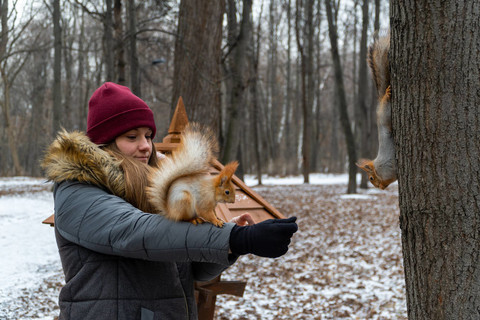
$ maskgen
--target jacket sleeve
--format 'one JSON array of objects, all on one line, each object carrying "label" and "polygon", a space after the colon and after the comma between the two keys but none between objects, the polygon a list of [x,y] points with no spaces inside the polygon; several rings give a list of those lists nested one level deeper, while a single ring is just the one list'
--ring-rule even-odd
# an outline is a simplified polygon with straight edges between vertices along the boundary
[{"label": "jacket sleeve", "polygon": [[229,249],[229,237],[234,224],[226,223],[222,229],[207,223],[196,225],[186,222],[175,222],[156,214],[145,213],[120,198],[109,193],[95,186],[74,181],[66,181],[55,185],[54,193],[55,211],[55,226],[62,237],[81,246],[100,253],[156,261],[195,262],[198,272],[198,277],[210,277],[205,272],[205,266],[209,266],[212,273],[220,272],[235,261],[236,257],[228,253]]}]

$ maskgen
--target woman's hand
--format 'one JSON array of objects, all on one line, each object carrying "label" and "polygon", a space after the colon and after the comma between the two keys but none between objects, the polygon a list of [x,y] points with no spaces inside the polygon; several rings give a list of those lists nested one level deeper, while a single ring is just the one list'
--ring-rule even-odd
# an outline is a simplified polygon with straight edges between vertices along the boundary
[{"label": "woman's hand", "polygon": [[231,222],[236,224],[239,226],[243,226],[256,224],[250,214],[248,212],[236,217],[235,217],[228,222]]},{"label": "woman's hand", "polygon": [[284,254],[288,251],[288,247],[291,241],[291,238],[298,229],[296,222],[297,217],[293,217],[286,219],[271,219],[249,226],[240,226],[234,225],[231,231],[229,243],[230,245],[230,249],[233,254],[240,255],[251,253],[263,257],[275,258]]}]

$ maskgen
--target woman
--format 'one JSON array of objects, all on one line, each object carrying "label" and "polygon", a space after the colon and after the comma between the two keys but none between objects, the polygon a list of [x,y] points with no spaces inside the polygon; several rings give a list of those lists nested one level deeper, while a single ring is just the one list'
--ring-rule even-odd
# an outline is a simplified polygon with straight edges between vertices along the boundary
[{"label": "woman", "polygon": [[[204,281],[212,279],[235,262],[239,255],[250,253],[267,257],[278,257],[287,252],[291,237],[297,229],[295,218],[267,221],[257,224],[245,226],[227,223],[221,229],[208,223],[197,225],[185,222],[173,222],[160,215],[147,213],[131,204],[142,203],[143,191],[146,182],[144,169],[157,166],[157,157],[152,141],[156,132],[153,114],[149,107],[126,87],[107,82],[97,89],[90,99],[86,137],[80,133],[60,133],[50,148],[43,162],[48,178],[55,181],[54,193],[55,209],[55,233],[66,281],[60,293],[60,319],[198,319],[194,294],[194,280]],[[110,154],[121,160],[122,170],[118,170],[118,161],[113,159]],[[249,216],[240,218],[239,224],[246,224]]]}]

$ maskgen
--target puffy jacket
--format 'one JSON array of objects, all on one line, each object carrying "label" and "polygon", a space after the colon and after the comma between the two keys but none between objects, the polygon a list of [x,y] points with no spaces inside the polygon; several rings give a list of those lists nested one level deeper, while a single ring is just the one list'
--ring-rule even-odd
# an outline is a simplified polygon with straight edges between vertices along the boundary
[{"label": "puffy jacket", "polygon": [[57,242],[65,276],[66,284],[61,291],[59,301],[61,319],[197,319],[197,315],[193,284],[195,280],[205,281],[214,278],[234,262],[236,257],[228,253],[229,249],[229,237],[233,224],[228,223],[221,229],[207,223],[199,225],[184,222],[173,222],[160,215],[144,213],[123,200],[95,186],[73,181],[67,181],[55,185],[54,193],[55,205],[55,227]]},{"label": "puffy jacket", "polygon": [[197,319],[197,313],[194,295],[194,280],[210,280],[218,275],[235,261],[236,257],[229,253],[229,238],[233,224],[226,223],[222,229],[207,223],[196,225],[185,222],[173,222],[160,215],[143,212],[122,199],[123,177],[117,162],[92,142],[83,134],[78,132],[70,133],[62,132],[51,145],[42,164],[49,179],[54,181],[55,223],[55,233],[65,276],[66,284],[61,290],[59,299],[60,319],[86,320],[113,319]]}]

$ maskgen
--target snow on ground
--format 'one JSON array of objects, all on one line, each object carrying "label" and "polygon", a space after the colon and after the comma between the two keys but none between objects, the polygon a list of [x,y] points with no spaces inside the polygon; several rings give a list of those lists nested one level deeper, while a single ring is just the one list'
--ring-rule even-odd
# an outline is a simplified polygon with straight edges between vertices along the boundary
[{"label": "snow on ground", "polygon": [[[58,289],[49,288],[45,287],[47,279],[58,276],[61,271],[53,229],[40,223],[46,218],[53,213],[53,197],[50,191],[51,184],[44,183],[44,179],[35,179],[22,177],[14,178],[0,178],[0,255],[1,259],[0,268],[0,319],[52,319],[52,313],[47,302],[44,309],[31,300],[36,299],[35,295],[41,292],[50,291],[52,295],[58,295]],[[56,298],[49,301],[52,307],[56,302]],[[33,308],[28,307],[33,303]],[[40,300],[45,301],[45,297]]]},{"label": "snow on ground", "polygon": [[[294,235],[289,252],[279,259],[268,259],[247,255],[242,257],[222,275],[222,279],[248,281],[243,297],[221,295],[217,297],[216,319],[406,319],[405,289],[401,255],[400,232],[398,222],[398,189],[396,184],[383,191],[372,189],[353,195],[345,195],[347,176],[311,174],[309,185],[304,185],[302,177],[273,178],[262,177],[264,186],[257,186],[253,188],[286,216],[298,216],[299,231]],[[64,280],[55,242],[53,228],[40,223],[53,212],[53,198],[50,190],[52,186],[41,179],[17,177],[0,179],[0,319],[52,319],[58,315],[57,298]],[[251,186],[257,185],[257,180],[247,175],[245,182]]]}]

